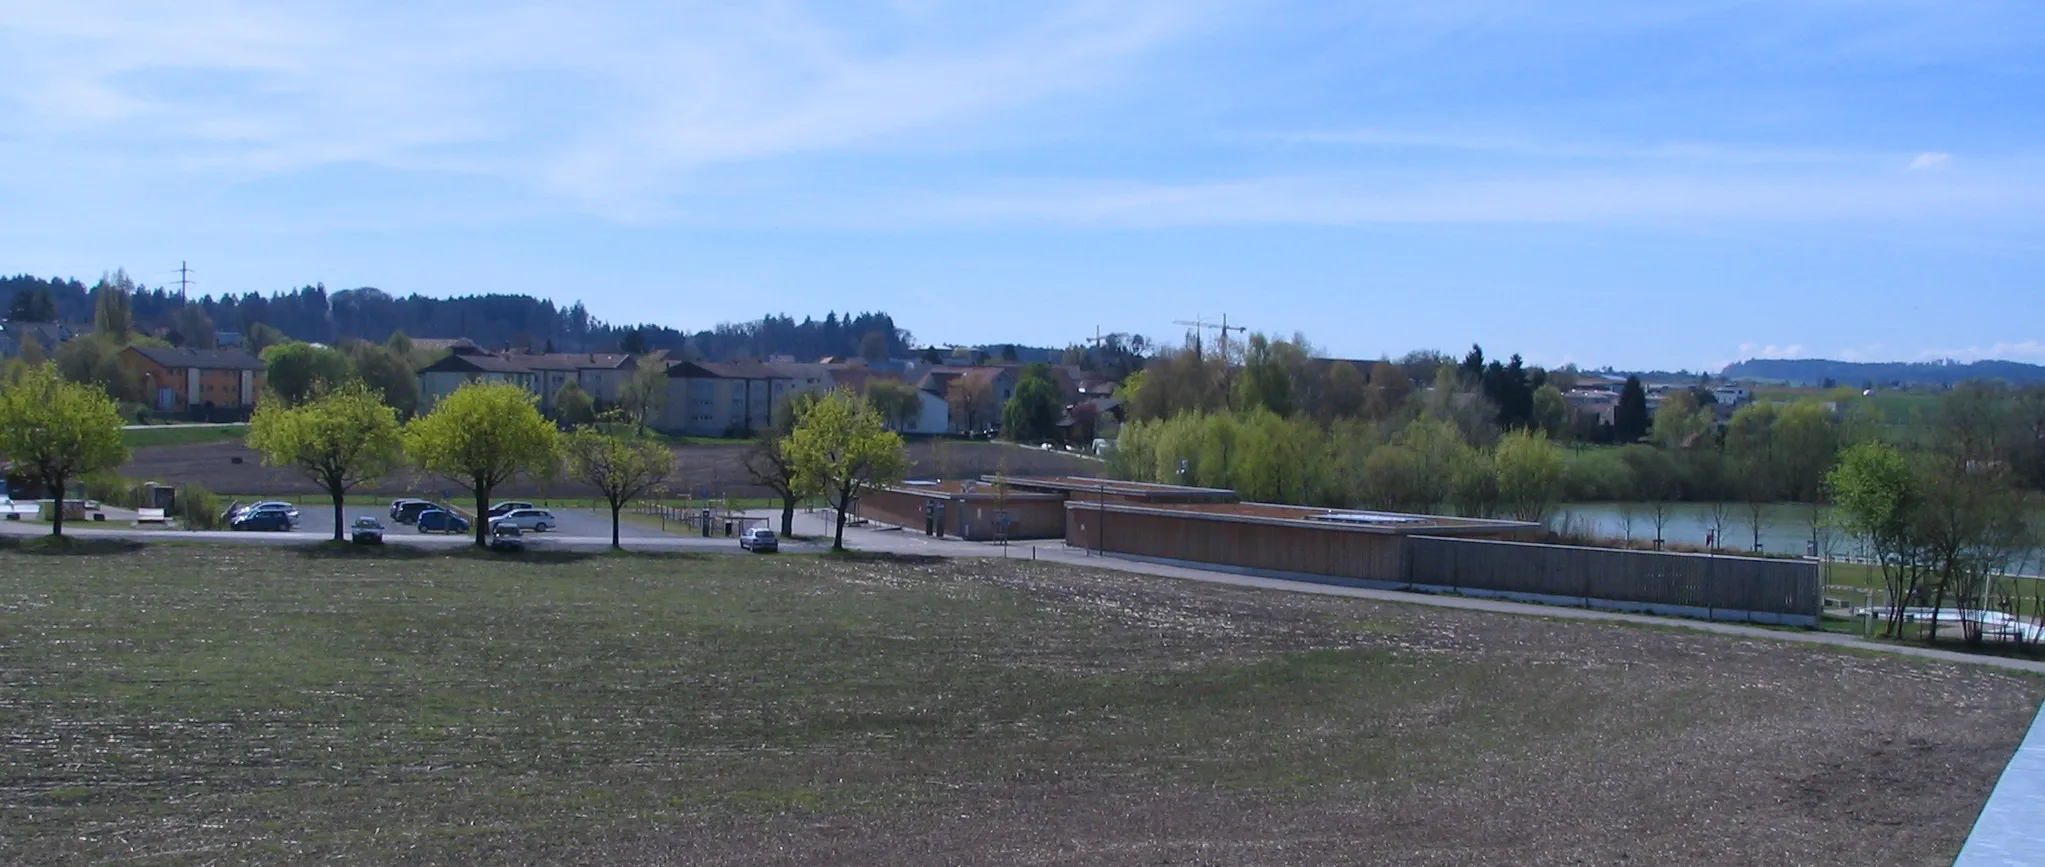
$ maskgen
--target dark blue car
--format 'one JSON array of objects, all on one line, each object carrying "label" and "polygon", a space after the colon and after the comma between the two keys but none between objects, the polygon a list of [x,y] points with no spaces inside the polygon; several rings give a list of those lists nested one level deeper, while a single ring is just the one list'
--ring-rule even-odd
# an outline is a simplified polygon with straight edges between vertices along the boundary
[{"label": "dark blue car", "polygon": [[262,531],[287,531],[291,529],[292,524],[288,513],[281,509],[262,509],[245,512],[231,522],[230,527],[235,530]]},{"label": "dark blue car", "polygon": [[419,532],[468,533],[471,525],[467,520],[444,510],[432,509],[420,513],[415,521]]}]

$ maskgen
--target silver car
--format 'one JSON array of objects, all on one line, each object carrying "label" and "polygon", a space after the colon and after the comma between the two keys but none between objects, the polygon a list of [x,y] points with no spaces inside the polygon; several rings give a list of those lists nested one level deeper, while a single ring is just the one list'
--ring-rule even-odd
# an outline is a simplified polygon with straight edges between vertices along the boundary
[{"label": "silver car", "polygon": [[513,509],[490,522],[493,527],[502,524],[518,527],[522,530],[536,532],[546,532],[558,526],[558,520],[550,511],[533,508]]}]

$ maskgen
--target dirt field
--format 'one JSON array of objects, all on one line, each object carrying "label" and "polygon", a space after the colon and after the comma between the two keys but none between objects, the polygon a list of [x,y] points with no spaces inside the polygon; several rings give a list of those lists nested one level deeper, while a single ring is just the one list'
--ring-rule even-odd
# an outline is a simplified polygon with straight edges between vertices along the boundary
[{"label": "dirt field", "polygon": [[[175,484],[197,482],[216,492],[243,494],[318,494],[319,489],[297,473],[262,466],[259,456],[237,441],[138,448],[120,473],[129,479]],[[939,455],[929,440],[910,443],[909,452],[914,465],[912,477],[972,477],[1004,471],[1019,475],[1100,475],[1105,464],[1066,454],[1029,450],[1001,444],[947,442]],[[741,466],[743,446],[734,444],[677,446],[681,474],[671,485],[676,492],[707,490],[716,495],[750,498],[767,496],[769,492],[752,485]],[[448,487],[446,481],[403,470],[379,482],[358,489],[358,493],[398,496],[418,495]],[[569,482],[557,482],[543,492],[538,485],[523,480],[502,493],[506,496],[533,497],[548,494],[561,497],[595,496],[593,488]]]},{"label": "dirt field", "polygon": [[1990,671],[1673,631],[1515,617],[1218,587],[1017,562],[574,556],[535,560],[391,550],[375,556],[245,548],[166,547],[75,556],[0,553],[0,732],[0,863],[278,863],[891,864],[1376,864],[1909,865],[1950,863],[2045,686]]}]

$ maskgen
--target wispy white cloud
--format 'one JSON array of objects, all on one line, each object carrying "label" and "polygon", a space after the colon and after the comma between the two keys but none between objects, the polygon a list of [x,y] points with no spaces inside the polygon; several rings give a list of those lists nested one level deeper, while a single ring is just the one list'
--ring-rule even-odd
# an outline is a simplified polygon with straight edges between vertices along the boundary
[{"label": "wispy white cloud", "polygon": [[1720,142],[1680,141],[1638,145],[1611,143],[1548,140],[1524,135],[1373,129],[1274,133],[1262,137],[1275,141],[1387,148],[1465,152],[1476,154],[1560,160],[1691,162],[1708,164],[1791,165],[1849,163],[1877,164],[1892,155],[1819,148],[1770,147]]},{"label": "wispy white cloud", "polygon": [[648,199],[690,183],[716,166],[958,128],[992,112],[1105,85],[1119,68],[1190,27],[1205,4],[1064,0],[1017,11],[924,2],[895,5],[876,21],[846,16],[830,4],[616,3],[422,6],[286,5],[217,0],[163,6],[81,0],[21,8],[0,30],[0,107],[16,106],[15,120],[0,119],[0,137],[40,143],[53,164],[70,148],[146,136],[153,146],[119,154],[156,170],[209,171],[249,177],[345,163],[500,175],[539,183],[554,193],[588,199]]},{"label": "wispy white cloud", "polygon": [[1950,154],[1942,152],[1925,152],[1918,155],[1912,159],[1907,168],[1913,171],[1919,171],[1943,168],[1952,161]]},{"label": "wispy white cloud", "polygon": [[1742,343],[1739,348],[1740,357],[1744,359],[1762,358],[1777,359],[1793,359],[1805,357],[1806,347],[1798,342],[1785,345],[1770,344]]}]

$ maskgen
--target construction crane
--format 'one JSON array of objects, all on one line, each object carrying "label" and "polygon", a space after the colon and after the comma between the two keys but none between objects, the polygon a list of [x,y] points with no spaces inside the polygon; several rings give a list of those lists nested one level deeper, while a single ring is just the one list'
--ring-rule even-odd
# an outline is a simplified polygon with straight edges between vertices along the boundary
[{"label": "construction crane", "polygon": [[1178,320],[1172,323],[1193,328],[1196,355],[1201,355],[1201,330],[1212,329],[1219,331],[1220,356],[1226,363],[1227,355],[1226,349],[1229,331],[1246,332],[1247,328],[1243,326],[1229,326],[1227,314],[1223,314],[1220,324],[1205,321],[1203,316],[1197,316],[1193,321]]}]

